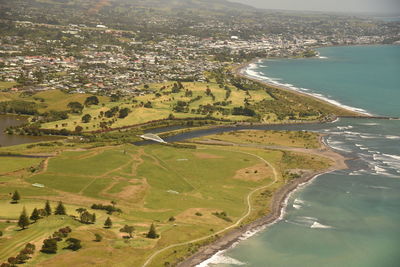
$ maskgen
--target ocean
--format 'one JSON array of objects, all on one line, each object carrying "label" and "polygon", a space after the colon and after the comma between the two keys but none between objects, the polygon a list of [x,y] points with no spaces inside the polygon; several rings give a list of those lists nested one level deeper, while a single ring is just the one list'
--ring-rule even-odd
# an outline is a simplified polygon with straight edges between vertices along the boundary
[{"label": "ocean", "polygon": [[[306,266],[396,267],[400,265],[400,120],[360,119],[341,119],[333,123],[301,126],[303,130],[312,130],[328,134],[323,141],[335,150],[347,156],[349,169],[321,175],[309,184],[300,188],[289,197],[284,217],[271,226],[254,233],[250,233],[232,248],[221,252],[199,266],[252,266],[256,267],[277,266]],[[268,81],[286,85],[293,89],[309,93],[346,107],[376,115],[400,117],[400,46],[356,46],[352,47],[332,47],[319,49],[320,58],[308,59],[289,59],[261,61],[247,69],[247,74]]]}]

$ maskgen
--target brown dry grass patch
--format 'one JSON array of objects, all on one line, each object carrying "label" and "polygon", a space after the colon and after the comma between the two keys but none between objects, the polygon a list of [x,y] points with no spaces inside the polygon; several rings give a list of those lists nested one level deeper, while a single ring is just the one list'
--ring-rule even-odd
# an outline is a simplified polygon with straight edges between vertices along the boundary
[{"label": "brown dry grass patch", "polygon": [[[213,215],[212,214],[212,213],[217,211],[218,210],[203,208],[189,208],[175,217],[176,219],[176,223],[188,223],[193,224],[204,223],[212,225],[221,225],[224,221]],[[203,216],[199,216],[195,214],[200,212]]]},{"label": "brown dry grass patch", "polygon": [[237,170],[234,177],[232,178],[248,181],[252,181],[256,182],[273,176],[273,172],[270,167],[263,163],[260,163],[260,164]]}]

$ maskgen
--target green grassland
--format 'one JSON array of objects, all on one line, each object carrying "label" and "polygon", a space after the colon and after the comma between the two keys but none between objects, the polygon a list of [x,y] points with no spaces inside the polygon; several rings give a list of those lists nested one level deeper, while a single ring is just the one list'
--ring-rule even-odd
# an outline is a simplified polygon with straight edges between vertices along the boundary
[{"label": "green grassland", "polygon": [[[232,147],[212,145],[198,145],[197,149],[185,149],[162,145],[151,145],[140,147],[129,145],[120,145],[93,148],[57,146],[58,153],[41,164],[41,168],[33,172],[26,170],[27,165],[40,165],[40,161],[31,162],[22,160],[14,161],[12,169],[20,172],[0,176],[0,229],[4,234],[0,239],[0,261],[5,261],[8,257],[15,256],[27,242],[33,242],[40,248],[42,241],[57,229],[68,225],[73,229],[72,236],[81,239],[83,248],[76,252],[60,249],[66,244],[60,241],[58,254],[48,255],[38,252],[28,261],[27,266],[90,266],[139,266],[154,253],[170,245],[185,242],[204,237],[201,241],[188,245],[178,246],[157,255],[149,266],[164,266],[165,262],[175,263],[181,258],[194,251],[199,244],[204,244],[213,239],[213,234],[230,226],[240,220],[241,224],[249,222],[267,213],[272,193],[287,182],[284,173],[290,169],[307,169],[318,170],[326,168],[331,164],[329,160],[318,156],[279,150],[267,150],[254,147]],[[60,199],[65,203],[68,215],[77,216],[77,207],[83,207],[96,214],[97,219],[94,224],[83,224],[69,216],[60,216],[52,215],[32,224],[25,230],[20,231],[15,222],[23,208],[30,214],[33,208],[42,208],[46,200],[50,201],[53,208]],[[297,135],[290,133],[283,133],[285,138],[295,141],[295,146],[310,146],[316,136]],[[109,204],[113,200],[123,212],[109,215],[104,211],[90,209],[91,205],[95,203]],[[235,139],[247,143],[246,137],[251,136],[256,139],[274,136],[279,133],[254,132],[239,132]],[[124,239],[119,231],[124,224],[132,225],[136,228],[133,239]],[[151,223],[155,223],[160,239],[150,239],[145,236]],[[10,194],[17,189],[23,197],[18,204],[10,204]],[[102,227],[107,215],[111,217],[113,225],[109,230]],[[100,242],[93,242],[95,232],[100,234],[105,238]],[[225,211],[227,215],[226,220],[212,214]],[[252,207],[249,213],[246,198],[253,191],[250,200]],[[43,184],[44,188],[32,187],[33,182]],[[293,144],[286,140],[280,145]],[[24,145],[16,147],[24,150]],[[173,216],[175,221],[168,220]]]},{"label": "green grassland", "polygon": [[32,167],[36,167],[42,160],[43,159],[31,158],[27,158],[7,157],[1,157],[0,160],[1,163],[0,168],[0,176],[7,173],[17,171],[21,169],[24,169]]},{"label": "green grassland", "polygon": [[270,146],[281,146],[303,148],[320,148],[319,138],[319,134],[311,132],[278,131],[264,130],[266,131],[256,130],[240,130],[242,131],[226,132],[222,133],[205,137],[196,138],[191,141],[206,141],[210,140],[230,142],[234,143],[243,144],[258,144]]}]

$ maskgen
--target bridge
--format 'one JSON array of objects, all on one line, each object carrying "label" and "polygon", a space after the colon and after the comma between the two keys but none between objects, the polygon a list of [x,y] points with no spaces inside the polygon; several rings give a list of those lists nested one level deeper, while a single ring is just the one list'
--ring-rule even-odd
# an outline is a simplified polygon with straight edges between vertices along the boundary
[{"label": "bridge", "polygon": [[146,140],[148,140],[160,143],[168,143],[165,141],[157,135],[155,134],[150,133],[146,133],[146,134],[139,136],[142,138]]}]

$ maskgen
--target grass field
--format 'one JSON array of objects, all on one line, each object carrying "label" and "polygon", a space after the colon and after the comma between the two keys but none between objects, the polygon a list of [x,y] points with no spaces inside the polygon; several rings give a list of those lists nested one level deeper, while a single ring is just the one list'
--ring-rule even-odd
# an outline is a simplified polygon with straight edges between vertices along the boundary
[{"label": "grass field", "polygon": [[271,146],[281,146],[303,148],[316,148],[320,147],[319,140],[319,134],[311,132],[307,132],[283,131],[272,131],[250,130],[242,130],[244,131],[227,132],[210,136],[193,139],[193,141],[198,141],[213,140],[237,143],[244,144],[257,144]]},{"label": "grass field", "polygon": [[[0,229],[5,234],[0,239],[0,261],[16,255],[19,249],[28,242],[35,242],[40,249],[42,240],[58,228],[68,225],[74,229],[71,236],[81,239],[83,248],[76,252],[60,249],[66,244],[61,241],[59,252],[53,256],[37,253],[28,261],[28,265],[53,266],[141,266],[150,255],[167,246],[209,236],[230,226],[237,222],[246,223],[268,212],[268,204],[271,199],[271,194],[262,194],[267,190],[272,193],[286,182],[285,172],[291,169],[322,169],[329,166],[329,160],[312,155],[278,150],[267,150],[254,147],[231,147],[211,145],[200,145],[195,149],[184,149],[161,145],[152,145],[141,147],[130,145],[121,145],[88,149],[84,147],[72,149],[57,145],[57,149],[65,149],[42,165],[42,169],[33,173],[23,170],[18,173],[0,177]],[[29,226],[27,230],[19,231],[13,220],[17,219],[23,207],[30,213],[34,207],[42,208],[46,199],[50,200],[53,208],[60,199],[65,203],[69,215],[77,215],[76,208],[82,207],[96,213],[96,224],[83,224],[68,216],[58,216],[52,215]],[[248,142],[258,142],[264,138],[275,138],[274,143],[304,147],[315,143],[316,135],[298,135],[291,133],[283,133],[284,141],[278,142],[281,133],[257,132],[249,131],[227,136],[237,141]],[[149,266],[164,266],[165,262],[173,263],[197,247],[192,244],[177,247],[158,254]],[[113,200],[123,212],[119,214],[108,215],[103,211],[90,209],[93,203],[109,204]],[[133,239],[124,239],[119,231],[124,224],[132,225],[136,228]],[[151,223],[155,223],[160,239],[150,239],[145,236]],[[19,204],[10,204],[10,194],[18,189],[22,197]],[[22,169],[36,162],[15,161],[12,169]],[[113,225],[109,230],[102,227],[107,215],[111,217]],[[255,192],[250,201],[252,207],[249,213],[246,199],[251,191]],[[105,238],[100,242],[93,242],[95,232],[100,234]],[[214,216],[216,212],[226,212],[226,217]],[[43,184],[44,188],[32,187],[33,182]],[[203,243],[213,239],[210,237],[195,243]]]},{"label": "grass field", "polygon": [[40,162],[44,159],[27,158],[7,157],[1,157],[0,160],[1,163],[0,168],[0,175],[19,170],[32,167],[35,167],[40,164]]}]

